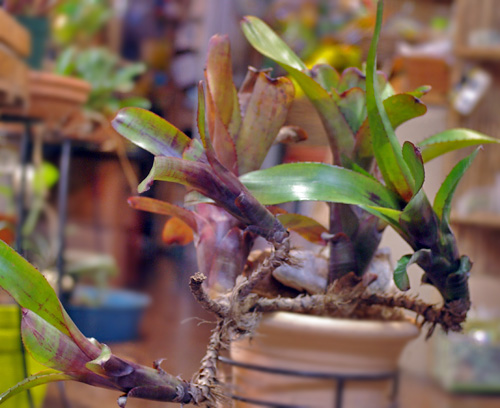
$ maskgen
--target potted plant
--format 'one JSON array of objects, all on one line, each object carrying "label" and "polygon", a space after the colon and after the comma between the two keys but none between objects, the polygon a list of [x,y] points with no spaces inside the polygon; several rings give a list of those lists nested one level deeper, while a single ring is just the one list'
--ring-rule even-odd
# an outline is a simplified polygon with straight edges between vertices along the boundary
[{"label": "potted plant", "polygon": [[[391,319],[384,330],[397,332],[398,325],[410,327],[409,339],[419,330],[398,311],[403,308],[415,312],[431,332],[437,324],[447,330],[460,330],[469,306],[467,279],[471,264],[467,257],[459,255],[449,224],[450,202],[455,187],[477,152],[473,152],[448,174],[432,206],[423,191],[424,161],[461,147],[498,141],[465,129],[442,132],[417,146],[407,142],[401,147],[395,137],[393,127],[426,111],[415,94],[391,95],[382,77],[377,73],[375,53],[382,17],[382,2],[379,2],[375,32],[365,75],[350,69],[341,76],[325,65],[308,71],[282,42],[259,20],[249,17],[243,21],[244,30],[254,47],[275,57],[311,99],[322,117],[333,152],[334,164],[306,163],[280,165],[258,171],[274,139],[293,140],[304,138],[300,129],[282,126],[294,94],[293,84],[288,78],[270,78],[266,73],[251,68],[239,92],[232,83],[228,38],[217,36],[211,40],[204,85],[199,84],[198,123],[199,138],[191,139],[169,123],[147,111],[136,108],[122,109],[112,123],[116,130],[130,140],[155,155],[154,167],[138,189],[141,193],[157,180],[176,182],[189,187],[186,203],[192,210],[146,197],[132,197],[129,203],[136,208],[173,216],[166,223],[163,236],[167,242],[186,242],[194,237],[200,271],[191,278],[190,287],[197,300],[218,318],[199,371],[190,382],[167,374],[156,362],[153,369],[116,357],[107,346],[81,335],[42,276],[6,245],[0,245],[0,284],[23,308],[23,340],[33,356],[51,368],[1,395],[0,402],[32,386],[52,381],[75,380],[124,392],[117,402],[122,408],[130,397],[212,406],[228,403],[228,396],[233,390],[217,378],[220,350],[261,330],[290,333],[285,326],[310,319],[302,329],[310,331],[314,320],[328,332],[332,316],[355,319],[363,326],[363,320]],[[414,252],[400,259],[394,273],[395,284],[404,291],[408,286],[406,267],[415,262],[424,270],[424,281],[435,286],[443,296],[443,306],[429,305],[400,293],[385,292],[372,286],[384,278],[372,267],[382,229],[389,224],[410,244]],[[270,205],[302,199],[331,202],[331,223],[329,230],[308,217],[286,213]],[[296,231],[320,249],[292,249],[290,231]],[[266,240],[269,249],[258,254],[250,252],[257,238]],[[379,342],[380,328],[372,332],[365,347]],[[386,350],[401,349],[393,340],[381,340]],[[359,331],[347,339],[367,337],[370,331]],[[393,369],[394,355],[386,367]]]}]

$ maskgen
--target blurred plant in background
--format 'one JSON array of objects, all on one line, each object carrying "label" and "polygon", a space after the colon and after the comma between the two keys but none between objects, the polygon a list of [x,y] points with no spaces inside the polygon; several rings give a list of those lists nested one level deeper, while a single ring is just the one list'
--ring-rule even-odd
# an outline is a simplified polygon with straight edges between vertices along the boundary
[{"label": "blurred plant in background", "polygon": [[102,32],[113,13],[109,3],[103,0],[67,0],[55,7],[52,27],[54,41],[60,50],[56,59],[55,72],[62,75],[79,77],[90,83],[92,88],[90,96],[86,106],[90,111],[97,112],[109,117],[122,107],[133,106],[149,108],[151,103],[146,99],[138,96],[128,96],[133,92],[137,77],[146,71],[146,65],[142,63],[132,63],[124,61],[117,54],[105,47],[96,45],[96,40]]},{"label": "blurred plant in background", "polygon": [[10,13],[16,15],[41,16],[48,15],[62,0],[3,0],[3,7]]}]

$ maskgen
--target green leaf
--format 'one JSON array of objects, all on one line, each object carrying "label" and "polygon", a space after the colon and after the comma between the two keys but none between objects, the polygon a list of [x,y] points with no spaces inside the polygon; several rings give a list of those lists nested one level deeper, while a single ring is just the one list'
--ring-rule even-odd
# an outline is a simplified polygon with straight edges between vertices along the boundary
[{"label": "green leaf", "polygon": [[257,171],[241,176],[240,179],[262,204],[268,205],[294,201],[301,201],[308,200],[337,202],[347,204],[375,206],[399,209],[399,201],[397,196],[376,180],[359,173],[341,167],[318,163],[291,163],[276,166],[268,169]]},{"label": "green leaf", "polygon": [[66,335],[72,337],[78,345],[89,357],[94,358],[100,353],[99,347],[90,343],[86,337],[82,334],[67,314],[60,303],[54,291],[42,274],[4,242],[0,240],[0,286],[13,297],[16,302],[22,307],[33,311],[44,320]]},{"label": "green leaf", "polygon": [[290,80],[283,78],[271,79],[261,71],[256,80],[245,111],[241,128],[236,140],[236,150],[238,154],[238,163],[239,173],[243,174],[260,168],[281,127],[285,122],[289,108],[294,96],[294,88]]},{"label": "green leaf", "polygon": [[318,64],[313,67],[310,73],[312,78],[322,86],[327,92],[331,92],[337,88],[340,79],[340,75],[334,68],[329,65],[325,64]]},{"label": "green leaf", "polygon": [[60,54],[56,60],[56,64],[54,72],[60,75],[68,76],[74,73],[76,67],[75,64],[75,58],[77,54],[77,48],[74,46],[70,46],[63,50]]},{"label": "green leaf", "polygon": [[340,110],[354,133],[358,132],[366,117],[366,113],[365,92],[360,88],[355,87],[344,92],[339,98],[337,103]]},{"label": "green leaf", "polygon": [[426,94],[431,91],[432,87],[428,85],[423,85],[413,90],[415,91],[407,92],[406,93],[406,94],[411,95],[417,98],[420,98]]},{"label": "green leaf", "polygon": [[451,151],[471,146],[483,144],[500,143],[500,140],[490,137],[478,132],[468,129],[458,128],[444,131],[428,138],[417,144],[421,149],[424,162],[428,162],[433,159]]},{"label": "green leaf", "polygon": [[255,49],[267,57],[279,63],[299,85],[306,95],[314,105],[319,114],[325,129],[331,147],[334,152],[350,154],[354,146],[354,135],[347,122],[329,93],[318,83],[304,72],[302,72],[307,70],[306,66],[276,34],[270,27],[256,17],[246,17],[242,22],[242,29],[247,39]]},{"label": "green leaf", "polygon": [[243,32],[247,39],[257,51],[280,63],[287,65],[299,71],[302,71],[308,69],[302,61],[291,49],[287,44],[278,37],[270,27],[261,20],[253,16],[245,16],[242,21],[242,26]]},{"label": "green leaf", "polygon": [[192,230],[196,231],[197,227],[196,219],[197,217],[196,213],[176,205],[149,197],[130,197],[128,200],[129,205],[133,208],[139,210],[165,215],[177,217],[187,224]]},{"label": "green leaf", "polygon": [[124,137],[131,141],[131,142],[157,156],[168,156],[180,158],[184,152],[190,145],[191,139],[178,129],[157,115],[149,111],[143,109],[130,107],[120,110],[112,122],[113,128]]},{"label": "green leaf", "polygon": [[43,162],[36,170],[33,179],[33,187],[38,194],[42,193],[54,186],[57,182],[59,178],[59,172],[56,166],[48,162]]},{"label": "green leaf", "polygon": [[415,181],[414,194],[418,192],[422,188],[424,181],[425,177],[425,173],[424,169],[423,162],[420,151],[412,143],[408,141],[404,143],[402,151],[403,157]]},{"label": "green leaf", "polygon": [[361,206],[361,208],[373,215],[374,215],[381,219],[393,227],[397,233],[398,232],[404,239],[405,237],[404,232],[401,228],[399,224],[400,217],[403,211],[389,208],[380,207],[374,206]]},{"label": "green leaf", "polygon": [[126,108],[127,107],[133,107],[145,109],[150,109],[151,107],[151,102],[147,99],[143,97],[137,96],[132,96],[130,97],[125,98],[121,99],[118,99],[118,109]]},{"label": "green leaf", "polygon": [[53,382],[69,380],[72,380],[73,378],[67,374],[61,373],[55,370],[45,370],[29,377],[25,379],[1,394],[0,395],[0,405],[6,401],[10,398],[20,393],[30,389],[37,386]]},{"label": "green leaf", "polygon": [[407,93],[405,94],[397,94],[389,97],[382,102],[389,118],[391,125],[394,129],[409,120],[424,115],[427,111],[427,107],[417,98]]},{"label": "green leaf", "polygon": [[19,305],[24,308],[36,311],[39,316],[54,326],[63,333],[70,335],[70,332],[67,326],[67,317],[53,289],[42,274],[4,242],[0,240],[0,287],[10,294]]},{"label": "green leaf", "polygon": [[[409,120],[422,115],[427,111],[426,106],[417,99],[407,94],[399,94],[388,97],[384,100],[383,104],[392,127],[395,129],[402,124]],[[366,169],[370,167],[374,153],[368,118],[366,118],[356,134],[356,143],[354,155],[355,161],[361,165]]]},{"label": "green leaf", "polygon": [[393,277],[396,285],[400,290],[405,291],[410,290],[410,283],[407,272],[407,267],[409,266],[412,255],[406,255],[399,259],[395,268]]},{"label": "green leaf", "polygon": [[323,233],[328,233],[328,230],[322,225],[312,218],[299,214],[286,213],[288,214],[278,214],[277,217],[283,226],[288,229],[297,233],[310,242],[321,245],[327,245],[322,236]]},{"label": "green leaf", "polygon": [[465,158],[458,162],[447,176],[438,191],[434,199],[433,208],[438,217],[444,225],[448,225],[453,195],[460,180],[472,163],[480,148],[477,148],[474,152]]},{"label": "green leaf", "polygon": [[423,189],[420,189],[412,198],[409,203],[405,206],[400,218],[400,224],[404,231],[406,231],[408,237],[407,241],[414,250],[425,248],[432,248],[435,246],[439,236],[439,221]]},{"label": "green leaf", "polygon": [[377,5],[377,15],[374,33],[368,55],[367,63],[366,90],[366,99],[369,123],[372,136],[373,149],[376,160],[387,186],[397,192],[404,200],[409,201],[413,195],[414,187],[414,181],[408,168],[403,158],[400,146],[383,105],[378,87],[378,81],[376,69],[376,51],[382,23],[383,11],[383,2],[379,1]]},{"label": "green leaf", "polygon": [[426,249],[422,249],[412,253],[414,254],[405,255],[398,260],[397,265],[394,271],[394,281],[396,285],[400,290],[405,291],[410,290],[410,284],[407,272],[407,268],[414,264],[418,264],[419,261],[427,260],[431,254],[430,250]]}]

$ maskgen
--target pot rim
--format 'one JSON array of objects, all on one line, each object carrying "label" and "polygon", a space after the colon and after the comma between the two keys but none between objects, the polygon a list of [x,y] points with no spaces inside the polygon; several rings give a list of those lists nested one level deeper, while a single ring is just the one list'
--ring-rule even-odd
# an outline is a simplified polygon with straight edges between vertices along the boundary
[{"label": "pot rim", "polygon": [[287,312],[275,312],[264,315],[260,323],[263,327],[272,327],[279,330],[308,331],[312,330],[328,334],[334,334],[338,336],[352,337],[377,338],[414,338],[419,335],[420,330],[415,321],[410,319],[403,321],[394,321],[362,320],[311,315]]},{"label": "pot rim", "polygon": [[89,92],[91,89],[91,84],[83,79],[71,76],[65,76],[49,72],[29,70],[29,77],[30,83],[34,83],[40,86],[44,85],[47,86],[60,87],[64,89],[71,88],[78,90],[82,92]]}]

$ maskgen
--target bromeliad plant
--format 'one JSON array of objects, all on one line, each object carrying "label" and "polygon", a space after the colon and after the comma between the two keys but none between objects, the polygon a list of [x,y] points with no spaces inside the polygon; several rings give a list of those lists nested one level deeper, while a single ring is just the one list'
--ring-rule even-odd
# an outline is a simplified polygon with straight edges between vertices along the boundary
[{"label": "bromeliad plant", "polygon": [[[449,224],[450,203],[454,190],[477,151],[458,163],[446,178],[432,206],[423,191],[424,163],[452,149],[498,141],[464,129],[446,131],[415,146],[407,142],[401,148],[394,134],[394,127],[425,112],[425,107],[418,98],[423,91],[395,96],[376,69],[375,51],[382,19],[382,2],[379,1],[376,28],[365,74],[348,68],[342,75],[324,65],[309,70],[262,21],[250,16],[243,21],[243,30],[255,48],[278,62],[315,105],[325,126],[332,150],[333,164],[307,163],[285,164],[258,171],[274,139],[302,139],[303,131],[293,127],[282,127],[295,90],[290,78],[271,79],[267,73],[251,69],[238,92],[232,82],[228,38],[216,36],[210,42],[204,85],[199,85],[198,122],[199,137],[191,139],[169,123],[147,111],[136,108],[122,109],[112,123],[116,131],[156,156],[151,173],[138,188],[141,193],[156,181],[176,182],[188,187],[186,208],[144,197],[132,197],[129,202],[135,208],[172,216],[167,222],[163,233],[166,241],[184,243],[194,237],[200,271],[191,278],[191,292],[218,320],[199,371],[189,383],[178,379],[158,368],[143,367],[114,356],[106,346],[85,338],[69,319],[51,289],[39,273],[4,244],[0,245],[0,283],[23,307],[23,340],[34,357],[54,369],[31,378],[0,396],[0,402],[29,387],[49,381],[71,379],[124,392],[118,403],[123,407],[129,397],[214,406],[225,392],[216,377],[218,352],[238,337],[251,334],[263,312],[281,310],[347,317],[373,317],[375,309],[406,308],[414,311],[433,327],[438,323],[446,330],[459,330],[469,307],[467,280],[471,265],[468,257],[459,255]],[[431,306],[400,294],[374,293],[365,286],[374,279],[369,265],[379,244],[381,232],[390,224],[415,250],[399,261],[393,277],[400,290],[408,289],[407,267],[415,262],[425,271],[424,280],[438,288],[444,299],[442,307]],[[265,206],[304,200],[331,202],[331,219],[329,230],[310,218]],[[300,291],[302,277],[293,275],[291,288],[276,280],[276,271],[283,268],[294,271],[307,264],[313,267],[302,275],[316,276],[327,245],[329,250],[328,273],[314,291]],[[318,251],[291,250],[289,231],[295,231],[318,246]],[[247,263],[253,242],[261,236],[273,247],[257,262]]]}]

